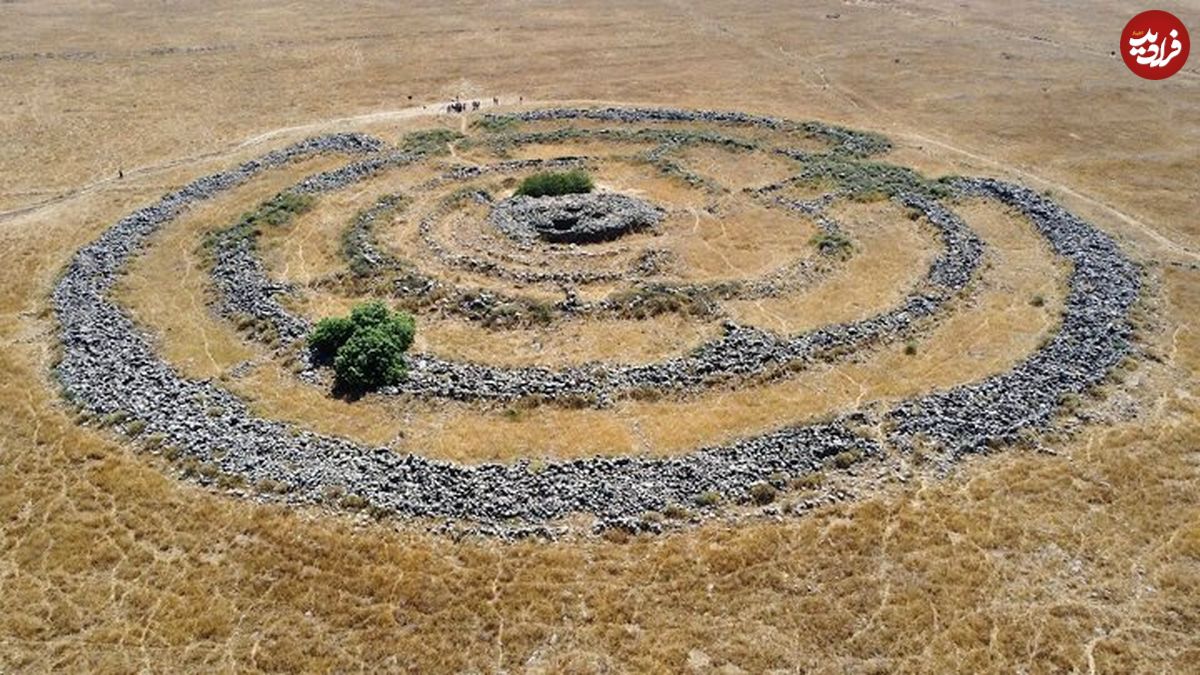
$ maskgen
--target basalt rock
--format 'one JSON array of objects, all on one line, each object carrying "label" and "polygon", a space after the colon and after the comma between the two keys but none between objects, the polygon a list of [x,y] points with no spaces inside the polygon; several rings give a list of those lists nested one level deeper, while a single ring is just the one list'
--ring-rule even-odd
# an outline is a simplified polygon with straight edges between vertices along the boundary
[{"label": "basalt rock", "polygon": [[626,195],[604,192],[540,197],[515,196],[500,202],[492,208],[489,219],[495,227],[513,239],[523,243],[529,243],[537,239],[552,243],[589,244],[614,240],[624,235],[649,229],[661,221],[664,215],[663,209]]}]

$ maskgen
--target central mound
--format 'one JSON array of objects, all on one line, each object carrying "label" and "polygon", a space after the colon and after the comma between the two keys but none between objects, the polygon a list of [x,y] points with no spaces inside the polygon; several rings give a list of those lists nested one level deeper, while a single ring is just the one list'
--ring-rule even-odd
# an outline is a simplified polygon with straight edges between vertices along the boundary
[{"label": "central mound", "polygon": [[520,195],[503,200],[494,206],[490,215],[490,222],[509,237],[522,242],[532,242],[537,239],[552,243],[588,244],[614,240],[626,234],[646,229],[660,222],[664,215],[664,210],[637,198],[615,193],[587,193],[535,197]]}]

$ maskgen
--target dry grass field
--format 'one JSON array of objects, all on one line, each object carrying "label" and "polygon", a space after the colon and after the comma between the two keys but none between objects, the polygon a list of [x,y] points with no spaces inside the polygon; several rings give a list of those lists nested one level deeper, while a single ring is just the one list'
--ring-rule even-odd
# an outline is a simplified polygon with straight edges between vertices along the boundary
[{"label": "dry grass field", "polygon": [[[7,0],[0,12],[0,672],[259,671],[873,673],[961,672],[1200,673],[1200,222],[1200,61],[1160,83],[1137,79],[1110,53],[1135,8],[1119,2],[944,2],[929,0],[814,2],[414,2],[404,3],[76,2]],[[180,185],[315,133],[356,129],[394,141],[412,129],[467,128],[468,120],[433,114],[452,96],[501,101],[501,108],[609,103],[740,110],[881,132],[897,146],[883,159],[930,175],[995,176],[1037,188],[1112,235],[1147,274],[1136,316],[1140,355],[1036,443],[966,459],[948,470],[918,454],[891,454],[836,481],[849,498],[791,515],[740,517],[735,507],[701,525],[657,535],[573,533],[551,541],[439,536],[414,523],[323,509],[260,504],[177,479],[169,462],[75,416],[50,375],[59,345],[48,295],[69,257],[120,217]],[[662,456],[978,379],[1010,368],[1057,328],[1068,273],[1025,219],[992,203],[966,199],[954,208],[989,246],[978,279],[947,315],[920,330],[913,354],[891,343],[769,382],[655,399],[626,398],[606,409],[426,401],[370,396],[351,402],[297,381],[287,365],[212,312],[201,240],[299,178],[346,161],[325,156],[286,166],[192,209],[155,237],[122,277],[116,295],[166,359],[189,377],[210,378],[247,400],[256,413],[318,431],[464,463],[635,454]],[[730,318],[788,333],[870,316],[899,302],[936,254],[933,234],[888,202],[841,202],[832,209],[854,243],[854,255],[807,288],[767,299],[729,302]],[[643,363],[676,355],[718,333],[716,325],[670,314],[634,321],[595,319],[496,331],[451,316],[420,316],[417,348],[444,356],[507,365],[571,365],[601,358]],[[741,199],[725,198],[726,219],[703,212],[704,200],[641,167],[603,156],[598,173],[604,184],[681,204],[657,238],[697,280],[756,274],[804,254],[813,228]],[[292,307],[311,318],[345,310],[355,301],[314,283],[342,269],[339,234],[355,210],[379,196],[434,176],[416,166],[326,196],[285,231],[266,231],[258,243],[271,274],[308,286]],[[688,148],[678,159],[740,190],[787,175],[777,157]],[[637,152],[636,144],[585,142],[516,147],[509,158]],[[378,230],[397,253],[413,243],[414,222],[401,215]],[[503,291],[513,286],[422,261],[432,272]],[[1162,4],[1200,34],[1200,5]],[[439,162],[490,162],[496,156],[477,146]],[[552,297],[556,290],[531,284],[520,291]]]}]

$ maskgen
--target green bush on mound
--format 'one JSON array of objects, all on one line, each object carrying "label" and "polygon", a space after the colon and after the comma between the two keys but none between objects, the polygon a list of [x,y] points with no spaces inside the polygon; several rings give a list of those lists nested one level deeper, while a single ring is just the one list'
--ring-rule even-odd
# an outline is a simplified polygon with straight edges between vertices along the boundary
[{"label": "green bush on mound", "polygon": [[348,317],[329,317],[319,321],[308,336],[308,344],[317,362],[332,362],[338,387],[354,391],[362,391],[397,383],[405,376],[406,368],[404,354],[411,345],[415,334],[415,322],[412,316],[403,312],[393,312],[381,301],[372,301],[355,306]]},{"label": "green bush on mound", "polygon": [[516,195],[521,195],[533,197],[550,196],[591,192],[594,188],[593,180],[584,170],[575,169],[564,172],[541,172],[530,176],[524,180],[516,190]]}]

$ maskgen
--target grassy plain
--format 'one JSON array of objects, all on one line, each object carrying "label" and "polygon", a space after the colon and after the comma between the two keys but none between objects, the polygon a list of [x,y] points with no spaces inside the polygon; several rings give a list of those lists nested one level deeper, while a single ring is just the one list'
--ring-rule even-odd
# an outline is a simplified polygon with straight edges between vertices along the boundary
[{"label": "grassy plain", "polygon": [[[1116,1],[1054,3],[859,2],[855,3],[595,2],[574,3],[275,4],[3,2],[0,9],[0,429],[0,671],[415,670],[932,672],[1189,672],[1200,662],[1200,297],[1200,230],[1193,207],[1200,188],[1200,75],[1194,62],[1164,83],[1137,80],[1110,54],[1132,10]],[[513,102],[605,101],[735,109],[826,120],[885,133],[899,143],[890,159],[928,172],[998,175],[1044,189],[1115,236],[1147,268],[1149,284],[1141,331],[1147,359],[1083,405],[1094,421],[1046,441],[1042,450],[1014,449],[965,461],[946,476],[901,457],[898,472],[845,502],[793,517],[732,525],[718,521],[668,536],[509,543],[445,538],[350,516],[251,504],[173,479],[163,465],[103,431],[78,425],[47,376],[55,349],[47,294],[70,254],[121,215],[186,181],[315,131],[399,124],[454,94]],[[1062,272],[1007,215],[979,207],[973,223],[1012,244],[991,261],[980,300],[937,328],[914,356],[886,352],[803,381],[826,382],[809,411],[854,399],[865,382],[878,397],[937,386],[1002,368],[1051,327]],[[179,227],[155,248],[177,254],[132,271],[124,287],[169,358],[190,373],[212,373],[256,354],[229,330],[198,311],[191,238]],[[466,412],[406,428],[406,439],[436,454],[483,447],[500,459],[541,441],[537,454],[587,454],[581,434],[552,449],[544,440],[565,427],[562,419],[510,420]],[[245,383],[230,383],[267,412],[367,439],[390,440],[390,413],[300,397],[266,364]],[[642,417],[641,434],[663,452],[771,423],[779,410],[738,405],[733,394],[720,402],[721,424],[677,429],[664,422],[694,402],[631,404],[605,420]],[[577,422],[597,447],[639,447],[632,425]],[[256,191],[214,204],[213,222],[262,199]],[[1196,10],[1171,1],[1161,6],[1193,23]],[[1033,292],[1049,300],[1040,310],[1026,301]],[[158,265],[158,288],[143,286]],[[848,372],[861,384],[834,383]]]}]

